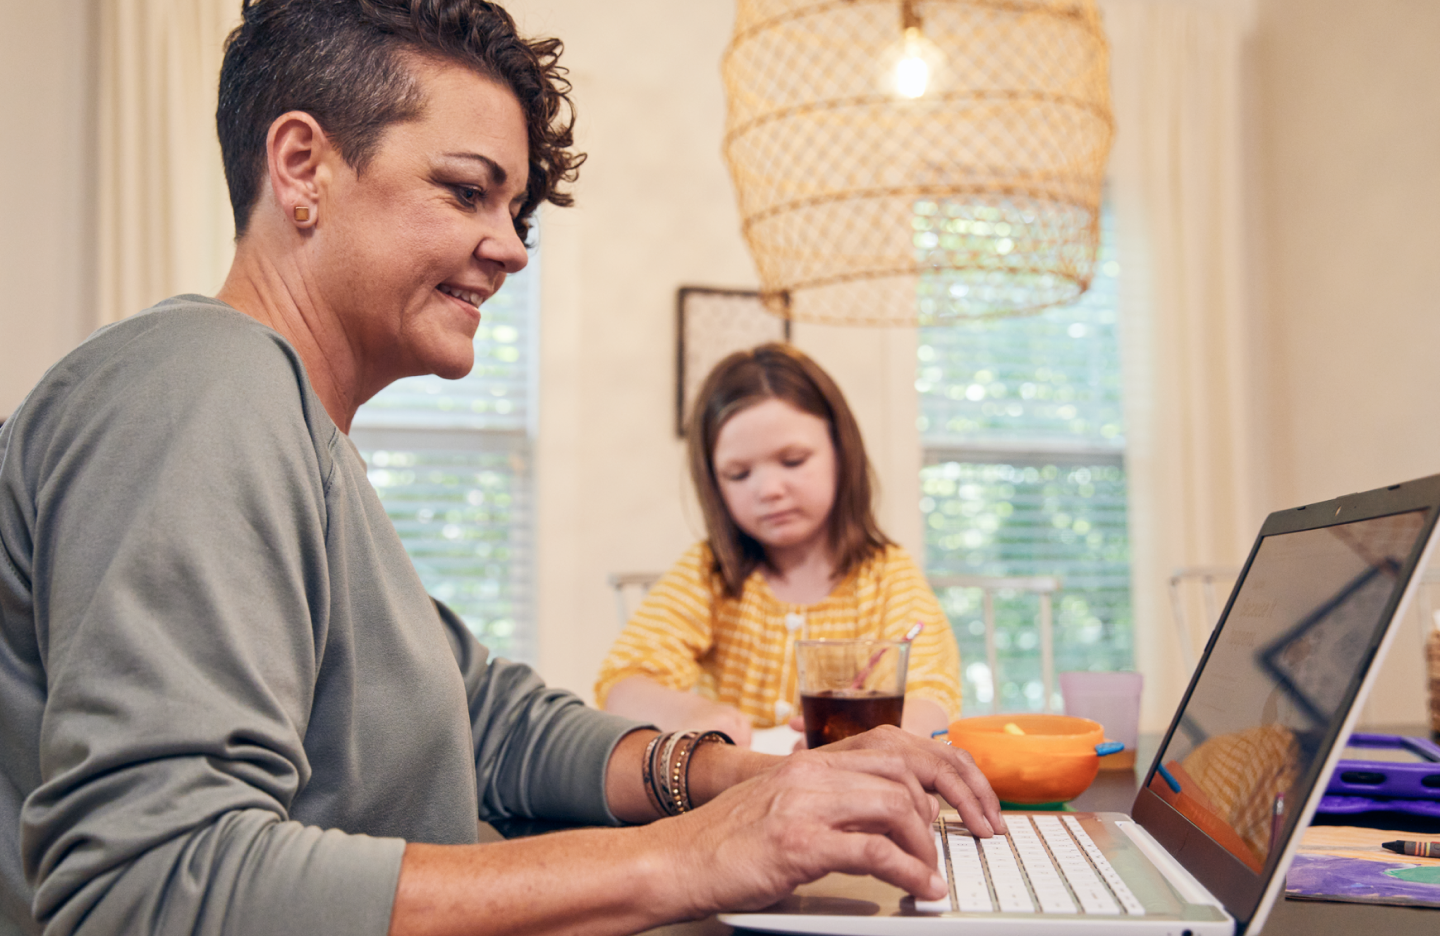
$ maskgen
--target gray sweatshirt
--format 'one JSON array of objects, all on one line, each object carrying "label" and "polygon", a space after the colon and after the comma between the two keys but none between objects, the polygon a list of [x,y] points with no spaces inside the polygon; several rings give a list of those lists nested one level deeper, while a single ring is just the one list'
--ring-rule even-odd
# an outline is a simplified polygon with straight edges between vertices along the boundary
[{"label": "gray sweatshirt", "polygon": [[613,746],[634,724],[586,708],[573,694],[547,688],[528,667],[488,656],[453,614],[431,602],[369,482],[363,463],[316,398],[296,352],[278,334],[215,300],[187,295],[98,332],[50,370],[0,432],[0,932],[7,917],[20,932],[73,933],[385,933],[405,840],[462,844],[476,840],[478,819],[524,816],[613,824],[604,796],[604,770]]}]

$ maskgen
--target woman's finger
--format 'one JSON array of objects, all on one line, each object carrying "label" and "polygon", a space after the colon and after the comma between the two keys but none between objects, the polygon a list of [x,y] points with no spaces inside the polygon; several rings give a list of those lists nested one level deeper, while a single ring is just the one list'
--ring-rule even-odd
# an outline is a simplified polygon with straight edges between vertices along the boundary
[{"label": "woman's finger", "polygon": [[916,737],[893,727],[885,726],[828,746],[823,750],[836,753],[870,750],[891,752],[904,761],[904,770],[910,773],[922,789],[936,792],[959,811],[968,828],[983,837],[995,832],[1006,832],[1006,827],[1000,813],[999,802],[988,782],[968,753],[944,743]]},{"label": "woman's finger", "polygon": [[938,812],[936,803],[922,788],[902,759],[885,752],[867,751],[838,755],[816,752],[790,758],[777,772],[782,779],[802,789],[823,796],[823,819],[838,827],[853,826],[858,823],[880,821],[889,826],[901,821],[911,834],[909,848],[918,847],[925,856],[933,846],[927,830]]},{"label": "woman's finger", "polygon": [[[921,793],[925,800],[925,810],[915,809],[913,786],[917,786],[913,776],[903,769],[850,771],[825,762],[820,768],[802,766],[789,771],[795,781],[805,792],[801,800],[792,799],[786,806],[793,815],[804,809],[814,808],[813,820],[820,825],[840,830],[884,835],[903,851],[914,856],[927,866],[933,866],[936,859],[932,825],[939,808],[928,795]],[[846,758],[852,762],[874,767],[899,763],[895,758],[866,752],[867,756]]]},{"label": "woman's finger", "polygon": [[835,744],[817,750],[817,754],[823,754],[834,765],[843,769],[858,770],[882,776],[904,785],[910,790],[917,812],[929,821],[933,820],[938,813],[938,804],[914,769],[903,747],[897,749],[886,746],[871,748],[858,747],[847,749],[839,748]]},{"label": "woman's finger", "polygon": [[839,769],[818,758],[790,758],[767,774],[730,789],[705,806],[676,820],[665,820],[647,828],[670,839],[678,865],[693,868],[707,883],[693,895],[709,910],[764,905],[797,885],[836,871],[877,876],[913,892],[928,893],[937,858],[930,822],[916,812],[907,786],[870,772]]},{"label": "woman's finger", "polygon": [[985,827],[998,834],[1005,834],[1008,830],[1001,812],[998,797],[968,752],[958,748],[936,743],[939,755],[946,760],[953,773],[941,769],[936,775],[936,789],[960,814],[967,827],[983,836]]},{"label": "woman's finger", "polygon": [[813,845],[826,856],[825,864],[833,871],[856,875],[868,874],[923,899],[939,899],[947,892],[947,885],[938,873],[936,861],[923,861],[885,836],[861,832],[833,832],[817,836]]},{"label": "woman's finger", "polygon": [[879,812],[866,812],[835,823],[835,827],[847,831],[883,835],[902,850],[920,860],[928,866],[933,867],[936,859],[933,823],[911,812],[908,794],[894,786],[869,794],[877,798],[872,804]]},{"label": "woman's finger", "polygon": [[967,828],[980,837],[1008,831],[1000,813],[999,802],[988,782],[967,752],[935,742],[926,742],[926,747],[915,752],[910,763],[922,785],[927,789],[934,790],[958,811]]}]

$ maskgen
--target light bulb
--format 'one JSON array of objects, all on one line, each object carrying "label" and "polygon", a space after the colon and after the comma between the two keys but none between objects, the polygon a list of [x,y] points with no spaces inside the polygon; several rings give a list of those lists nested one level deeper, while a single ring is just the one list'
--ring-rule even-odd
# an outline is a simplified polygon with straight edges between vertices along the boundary
[{"label": "light bulb", "polygon": [[924,36],[920,28],[916,26],[907,26],[904,31],[904,36],[892,69],[891,81],[894,92],[901,97],[913,100],[924,96],[930,84],[934,67],[940,60],[939,49]]}]

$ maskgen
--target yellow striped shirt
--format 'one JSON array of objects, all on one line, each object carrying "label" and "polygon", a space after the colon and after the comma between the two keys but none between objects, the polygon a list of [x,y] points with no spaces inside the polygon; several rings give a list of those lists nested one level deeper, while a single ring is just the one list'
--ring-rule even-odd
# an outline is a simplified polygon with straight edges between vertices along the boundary
[{"label": "yellow striped shirt", "polygon": [[926,625],[911,647],[906,693],[935,701],[954,719],[960,715],[959,652],[948,622],[920,570],[905,550],[891,545],[855,569],[823,601],[807,606],[783,602],[774,595],[759,568],[750,574],[738,599],[725,597],[707,542],[691,547],[651,589],[604,660],[595,688],[597,703],[603,707],[611,687],[628,676],[644,676],[668,688],[683,691],[697,688],[704,696],[732,706],[751,718],[758,729],[778,725],[799,712],[793,646],[796,639],[901,638],[918,619]]}]

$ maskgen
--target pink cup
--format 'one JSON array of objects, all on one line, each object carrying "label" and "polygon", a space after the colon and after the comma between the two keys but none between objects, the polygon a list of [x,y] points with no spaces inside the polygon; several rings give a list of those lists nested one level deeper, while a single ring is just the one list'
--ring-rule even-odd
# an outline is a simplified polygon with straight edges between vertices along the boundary
[{"label": "pink cup", "polygon": [[1070,671],[1059,673],[1065,715],[1094,720],[1104,726],[1106,739],[1123,743],[1124,751],[1101,758],[1101,769],[1120,769],[1133,768],[1138,737],[1140,701],[1143,684],[1142,674],[1135,672]]}]

